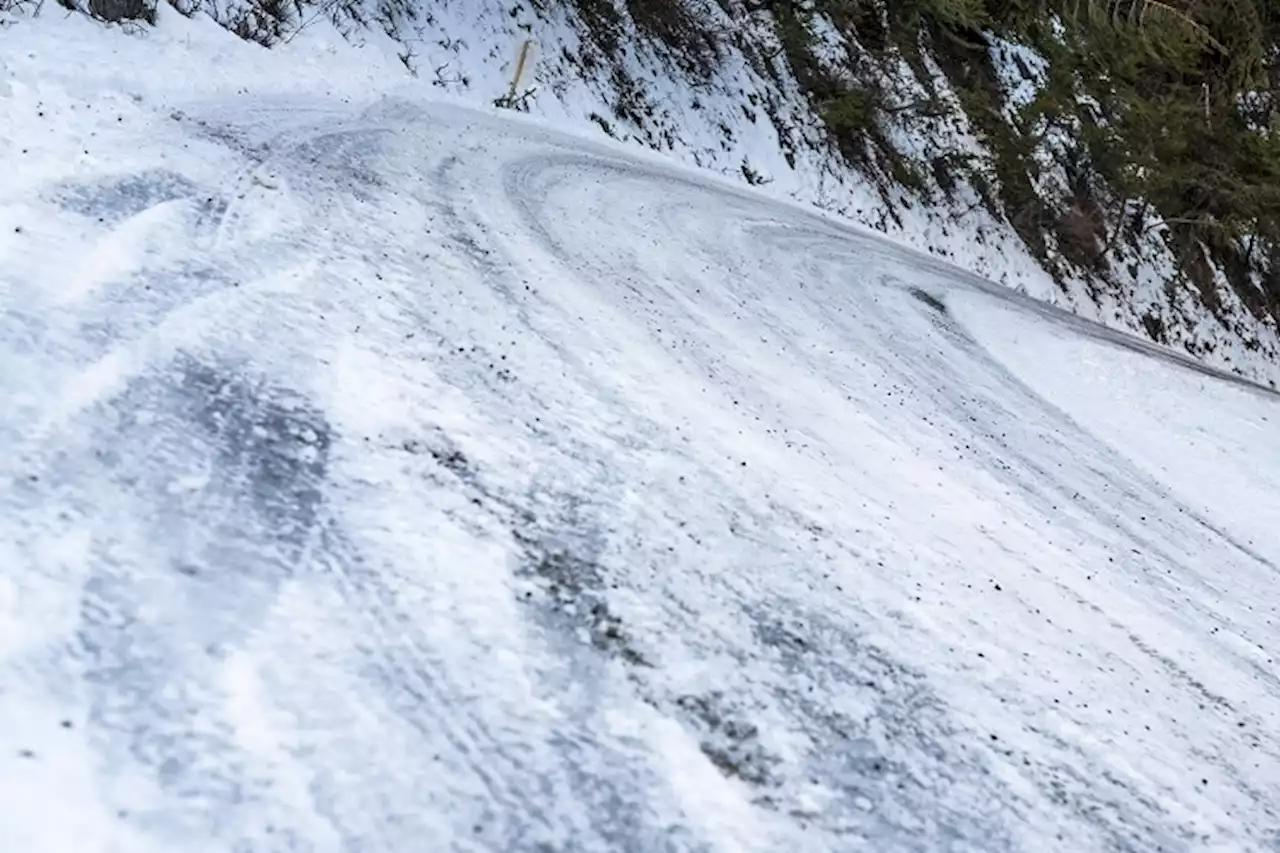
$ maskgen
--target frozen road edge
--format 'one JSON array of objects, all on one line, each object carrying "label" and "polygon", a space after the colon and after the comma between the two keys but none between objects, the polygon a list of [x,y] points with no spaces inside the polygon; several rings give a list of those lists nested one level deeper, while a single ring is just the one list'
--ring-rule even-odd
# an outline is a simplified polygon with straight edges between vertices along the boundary
[{"label": "frozen road edge", "polygon": [[[153,850],[804,850],[1265,850],[1280,844],[1275,664],[1280,448],[1263,440],[1279,412],[1272,394],[1242,387],[805,212],[610,147],[450,107],[384,102],[359,115],[333,103],[197,103],[171,119],[191,152],[160,170],[51,180],[33,209],[51,250],[4,273],[0,391],[15,404],[0,415],[7,483],[0,495],[9,570],[0,585],[0,750],[6,816],[0,819],[3,848]],[[50,801],[76,814],[74,823],[48,820]]]}]

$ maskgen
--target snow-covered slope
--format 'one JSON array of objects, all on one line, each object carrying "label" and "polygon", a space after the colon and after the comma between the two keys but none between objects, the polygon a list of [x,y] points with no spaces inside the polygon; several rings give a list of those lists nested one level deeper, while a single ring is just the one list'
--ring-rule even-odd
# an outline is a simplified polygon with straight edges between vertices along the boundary
[{"label": "snow-covered slope", "polygon": [[1276,396],[1182,363],[814,213],[617,146],[396,91],[339,40],[260,51],[198,21],[167,18],[145,40],[104,32],[82,20],[27,22],[0,79],[0,399],[0,849],[37,851],[534,850],[1268,850],[1280,842],[1280,685],[1276,680],[1280,466]]},{"label": "snow-covered slope", "polygon": [[[1111,242],[1105,279],[1065,263],[1053,229],[1039,235],[1060,270],[1056,283],[1005,217],[988,211],[991,201],[949,162],[973,162],[987,184],[999,182],[993,156],[974,127],[947,77],[925,51],[914,60],[876,58],[821,13],[803,16],[815,59],[837,78],[865,78],[888,100],[872,123],[880,140],[897,152],[893,169],[871,144],[858,166],[838,151],[782,42],[782,27],[769,5],[733,0],[561,0],[508,3],[502,0],[344,0],[282,4],[261,0],[172,0],[172,5],[204,23],[212,16],[231,32],[271,43],[291,60],[287,65],[260,52],[239,52],[240,61],[278,69],[266,77],[221,68],[212,58],[229,49],[210,37],[173,83],[181,85],[195,73],[225,80],[240,75],[244,92],[307,88],[319,73],[322,89],[347,88],[351,78],[364,81],[362,91],[383,91],[400,83],[486,107],[508,94],[521,44],[532,48],[517,90],[519,107],[534,115],[661,152],[676,159],[762,188],[769,195],[818,207],[995,281],[1098,322],[1154,340],[1273,388],[1280,382],[1280,332],[1273,318],[1253,314],[1221,269],[1209,264],[1196,284],[1177,261],[1158,222],[1146,224],[1142,235]],[[989,35],[992,62],[1011,109],[1033,97],[1042,80],[1043,60],[1028,49]],[[1037,190],[1049,205],[1069,208],[1069,177],[1060,165],[1048,168]],[[1064,131],[1045,132],[1037,156],[1064,163]],[[0,27],[11,6],[21,21],[36,6],[0,2]],[[173,25],[174,7],[160,3],[161,26]],[[942,113],[910,107],[938,99]],[[126,5],[155,6],[154,0],[122,0]],[[149,29],[140,25],[131,30],[145,38]],[[87,0],[67,0],[85,9]]]},{"label": "snow-covered slope", "polygon": [[[521,102],[533,115],[577,124],[763,188],[768,194],[821,208],[1000,283],[1088,318],[1159,342],[1274,388],[1280,381],[1280,332],[1273,318],[1250,312],[1221,269],[1207,266],[1212,283],[1193,284],[1180,266],[1156,221],[1139,236],[1116,241],[1108,248],[1105,281],[1067,264],[1062,282],[1055,282],[1004,216],[992,216],[976,188],[954,169],[947,181],[937,177],[938,163],[971,158],[993,173],[993,156],[968,117],[952,85],[926,49],[915,61],[874,59],[855,39],[822,14],[805,15],[816,55],[836,77],[873,77],[889,103],[872,121],[913,177],[908,181],[871,155],[858,167],[837,151],[780,40],[778,19],[767,4],[726,0],[652,0],[647,3],[581,0],[511,4],[498,0],[365,0],[336,15],[348,40],[413,71],[424,86],[484,105],[507,93],[520,44],[527,41],[535,50],[519,88],[532,94]],[[989,34],[991,58],[1008,98],[1006,113],[1033,97],[1043,82],[1044,58]],[[1038,192],[1051,204],[1069,207],[1071,178],[1060,165],[1048,169]],[[1063,163],[1064,131],[1043,128],[1039,157]],[[1057,232],[1041,233],[1050,254],[1063,261]],[[907,108],[936,97],[947,109],[941,114]],[[254,5],[252,0],[230,0],[229,9]],[[320,14],[311,14],[307,26],[317,28]]]}]

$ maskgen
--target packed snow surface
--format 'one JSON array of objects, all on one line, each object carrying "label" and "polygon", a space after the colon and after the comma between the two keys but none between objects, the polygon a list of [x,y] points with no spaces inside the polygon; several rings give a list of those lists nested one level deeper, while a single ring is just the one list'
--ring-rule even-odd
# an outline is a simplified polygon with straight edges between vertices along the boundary
[{"label": "packed snow surface", "polygon": [[1280,576],[1280,408],[1276,397],[1103,331],[795,206],[541,125],[403,97],[269,96],[89,99],[17,71],[0,130],[0,784],[0,851],[934,851],[1269,850],[1280,844]]}]

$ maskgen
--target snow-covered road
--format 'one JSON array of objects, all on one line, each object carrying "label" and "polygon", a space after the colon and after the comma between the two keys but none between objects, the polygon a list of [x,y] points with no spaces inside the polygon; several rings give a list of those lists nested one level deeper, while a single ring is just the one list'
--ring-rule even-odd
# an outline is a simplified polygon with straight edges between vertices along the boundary
[{"label": "snow-covered road", "polygon": [[147,167],[127,155],[56,180],[14,175],[1,201],[0,325],[0,849],[8,851],[290,851],[1269,850],[1280,844],[1280,577],[1280,408],[1276,397],[1149,353],[800,209],[526,122],[390,99],[365,109],[294,97],[192,103],[148,139],[175,154]]}]

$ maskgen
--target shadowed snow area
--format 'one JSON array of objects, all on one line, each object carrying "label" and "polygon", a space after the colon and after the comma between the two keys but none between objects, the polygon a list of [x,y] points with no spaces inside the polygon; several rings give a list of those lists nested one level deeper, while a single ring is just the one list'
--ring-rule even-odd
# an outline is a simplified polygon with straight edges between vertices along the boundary
[{"label": "shadowed snow area", "polygon": [[0,557],[0,849],[18,851],[936,851],[1273,850],[1280,847],[1280,627],[1280,408],[1276,397],[1126,342],[835,223],[607,146],[455,108],[388,100],[364,111],[321,100],[206,102],[172,118],[195,150],[240,166],[219,183],[170,165],[125,173],[105,166],[33,188],[29,210],[48,233],[80,234],[88,260],[30,249],[0,273]]}]

